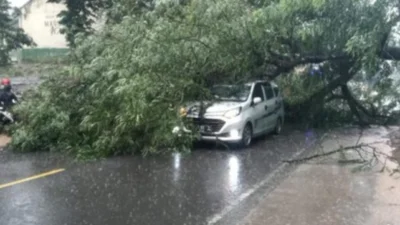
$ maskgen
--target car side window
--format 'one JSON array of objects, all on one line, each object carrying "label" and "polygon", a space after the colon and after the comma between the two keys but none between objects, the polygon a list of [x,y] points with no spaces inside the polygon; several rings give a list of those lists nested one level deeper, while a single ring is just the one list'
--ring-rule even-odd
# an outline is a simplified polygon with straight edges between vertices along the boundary
[{"label": "car side window", "polygon": [[279,89],[278,87],[274,87],[273,89],[274,91],[276,97],[277,95],[277,98],[280,94]]},{"label": "car side window", "polygon": [[267,100],[273,99],[274,97],[274,93],[272,87],[270,83],[264,83],[263,85],[266,95]]},{"label": "car side window", "polygon": [[264,95],[262,88],[262,85],[258,83],[257,83],[254,88],[252,99],[254,99],[256,97],[260,97],[262,100],[263,101],[265,100]]}]

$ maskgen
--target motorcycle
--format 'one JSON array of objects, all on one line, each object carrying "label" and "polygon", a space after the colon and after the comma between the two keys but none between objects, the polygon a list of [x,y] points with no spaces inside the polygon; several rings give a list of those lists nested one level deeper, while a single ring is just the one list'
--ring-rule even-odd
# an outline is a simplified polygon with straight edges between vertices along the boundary
[{"label": "motorcycle", "polygon": [[[13,123],[15,122],[15,118],[13,114],[4,106],[4,102],[0,102],[0,122],[4,125],[8,124]],[[15,105],[17,102],[14,100],[13,99],[12,105]]]},{"label": "motorcycle", "polygon": [[3,124],[15,123],[14,122],[14,117],[12,113],[8,111],[2,106],[0,106],[0,119]]}]

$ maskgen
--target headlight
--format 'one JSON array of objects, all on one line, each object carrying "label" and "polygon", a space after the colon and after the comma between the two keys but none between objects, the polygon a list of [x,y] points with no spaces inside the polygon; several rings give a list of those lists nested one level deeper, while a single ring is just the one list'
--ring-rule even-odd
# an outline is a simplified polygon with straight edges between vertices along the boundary
[{"label": "headlight", "polygon": [[172,131],[173,134],[178,134],[180,132],[180,128],[177,126],[175,126]]},{"label": "headlight", "polygon": [[242,108],[240,107],[238,108],[227,111],[224,115],[224,117],[231,118],[233,118],[237,116],[241,113]]},{"label": "headlight", "polygon": [[181,107],[179,111],[179,113],[181,117],[185,117],[187,114],[187,109],[185,107]]}]

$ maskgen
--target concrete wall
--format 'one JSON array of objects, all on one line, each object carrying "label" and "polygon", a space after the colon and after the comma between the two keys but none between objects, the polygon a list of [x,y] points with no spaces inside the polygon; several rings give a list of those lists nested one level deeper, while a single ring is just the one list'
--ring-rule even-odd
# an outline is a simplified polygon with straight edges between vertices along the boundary
[{"label": "concrete wall", "polygon": [[19,25],[29,36],[33,38],[38,48],[67,48],[67,43],[64,35],[60,34],[59,30],[60,26],[58,22],[60,20],[57,16],[61,11],[65,9],[65,5],[61,4],[47,3],[47,0],[31,0],[27,3],[21,7],[22,14],[19,20]]}]

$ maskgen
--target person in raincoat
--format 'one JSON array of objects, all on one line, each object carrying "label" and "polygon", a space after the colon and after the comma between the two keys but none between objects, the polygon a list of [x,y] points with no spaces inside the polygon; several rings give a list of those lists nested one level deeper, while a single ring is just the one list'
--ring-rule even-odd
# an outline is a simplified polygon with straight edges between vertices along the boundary
[{"label": "person in raincoat", "polygon": [[9,78],[3,78],[1,81],[1,86],[0,99],[0,103],[3,107],[7,109],[8,108],[17,102],[18,100],[15,94],[11,91],[12,87],[11,86],[11,82]]}]

